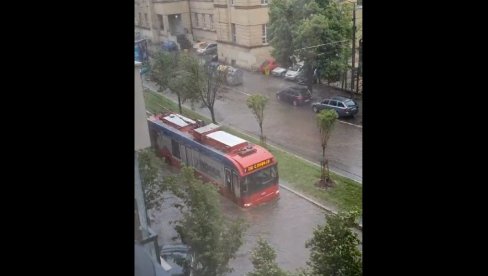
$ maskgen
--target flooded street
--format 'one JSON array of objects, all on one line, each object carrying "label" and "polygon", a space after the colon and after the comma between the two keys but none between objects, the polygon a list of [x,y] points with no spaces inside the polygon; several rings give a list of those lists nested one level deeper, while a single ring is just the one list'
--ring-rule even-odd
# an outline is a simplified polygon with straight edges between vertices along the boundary
[{"label": "flooded street", "polygon": [[[305,247],[305,242],[312,237],[314,226],[325,223],[324,211],[314,205],[290,192],[285,189],[280,189],[280,199],[270,203],[248,209],[242,209],[226,198],[220,197],[222,210],[226,217],[233,219],[242,218],[248,223],[249,227],[245,233],[243,244],[237,253],[236,259],[231,260],[229,264],[234,270],[230,275],[244,275],[253,269],[250,259],[250,253],[260,235],[267,240],[277,253],[277,261],[280,267],[287,270],[294,270],[304,265],[309,256],[309,251]],[[167,194],[162,210],[158,212],[150,212],[151,227],[158,235],[158,245],[178,243],[177,234],[170,222],[180,218],[179,210],[170,207],[179,200],[172,195]]]},{"label": "flooded street", "polygon": [[312,237],[313,230],[317,225],[321,225],[325,223],[324,211],[314,205],[290,192],[285,189],[280,189],[280,199],[268,204],[249,209],[241,209],[231,202],[222,197],[222,203],[223,211],[230,217],[243,217],[249,225],[249,228],[245,234],[244,243],[239,250],[236,258],[230,262],[230,266],[234,268],[234,272],[229,275],[244,275],[248,272],[252,271],[253,267],[250,258],[250,253],[260,236],[267,240],[274,249],[277,255],[277,262],[280,267],[286,270],[293,271],[300,267],[304,267],[306,261],[309,257],[309,250],[305,248],[305,242]]},{"label": "flooded street", "polygon": [[[280,187],[280,198],[273,202],[247,209],[240,208],[227,198],[220,196],[221,207],[225,216],[232,219],[242,218],[248,223],[249,227],[245,233],[243,244],[236,254],[236,259],[231,260],[229,264],[234,270],[230,276],[244,275],[254,269],[250,260],[250,253],[260,236],[267,240],[277,253],[277,262],[280,267],[289,271],[305,266],[309,256],[309,250],[305,248],[305,242],[312,237],[313,231],[317,225],[322,225],[326,222],[325,211],[308,201],[285,189]],[[168,193],[164,198],[164,203],[160,212],[148,211],[151,222],[151,227],[158,235],[159,245],[178,243],[176,232],[170,222],[179,219],[181,215],[178,210],[171,206],[180,200]]]}]

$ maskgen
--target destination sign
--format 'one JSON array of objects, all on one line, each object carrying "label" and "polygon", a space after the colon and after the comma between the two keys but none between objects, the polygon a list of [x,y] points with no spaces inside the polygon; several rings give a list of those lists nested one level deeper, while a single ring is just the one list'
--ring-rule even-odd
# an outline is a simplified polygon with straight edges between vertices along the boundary
[{"label": "destination sign", "polygon": [[244,172],[250,172],[257,169],[261,168],[270,164],[272,160],[272,158],[265,160],[254,164],[244,169]]}]

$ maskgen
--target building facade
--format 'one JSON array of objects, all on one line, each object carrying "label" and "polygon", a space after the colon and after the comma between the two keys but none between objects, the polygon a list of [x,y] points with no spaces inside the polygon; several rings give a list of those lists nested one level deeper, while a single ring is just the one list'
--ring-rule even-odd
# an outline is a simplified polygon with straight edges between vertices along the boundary
[{"label": "building facade", "polygon": [[266,58],[270,58],[271,48],[268,43],[267,31],[268,13],[268,0],[139,0],[135,0],[135,20],[136,38],[148,38],[153,44],[168,40],[174,41],[180,44],[181,36],[185,36],[190,42],[205,41],[218,42],[218,57],[220,61],[233,65],[249,69],[257,68]]}]

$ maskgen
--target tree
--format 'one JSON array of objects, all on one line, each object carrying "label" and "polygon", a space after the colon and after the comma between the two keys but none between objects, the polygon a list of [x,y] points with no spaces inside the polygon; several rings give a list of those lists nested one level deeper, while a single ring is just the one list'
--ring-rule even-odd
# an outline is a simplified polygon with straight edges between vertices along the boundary
[{"label": "tree", "polygon": [[227,70],[220,67],[218,69],[214,69],[210,66],[202,65],[197,58],[187,55],[182,66],[182,70],[186,71],[188,74],[185,79],[188,89],[195,91],[204,105],[209,109],[213,123],[217,123],[215,117],[214,105],[217,96],[220,92],[226,79]]},{"label": "tree", "polygon": [[173,65],[174,60],[170,54],[165,52],[158,52],[151,55],[154,60],[151,65],[151,69],[150,73],[151,75],[151,79],[157,83],[159,87],[159,91],[163,91],[164,89],[168,88],[168,84],[171,77],[174,66]]},{"label": "tree", "polygon": [[230,259],[235,258],[235,254],[243,242],[243,235],[245,226],[242,220],[237,220],[233,222],[228,222],[223,216],[219,204],[218,193],[216,187],[212,185],[205,185],[199,180],[195,178],[193,169],[184,166],[179,177],[173,179],[182,190],[184,205],[179,207],[183,215],[183,219],[177,222],[176,230],[180,236],[183,242],[191,246],[194,253],[194,262],[191,268],[195,275],[207,276],[213,276],[224,275],[233,270],[227,266]]},{"label": "tree", "polygon": [[139,159],[139,169],[141,180],[141,182],[144,192],[146,208],[159,210],[163,199],[163,193],[168,190],[172,188],[169,183],[164,181],[161,169],[165,165],[160,158],[157,157],[152,148],[141,150],[138,155]]},{"label": "tree", "polygon": [[330,175],[328,166],[328,162],[325,158],[325,150],[332,131],[336,121],[338,117],[337,111],[330,109],[325,109],[320,111],[316,118],[321,137],[322,156],[321,177],[320,184],[327,186],[328,184],[332,184],[332,180],[330,179]]},{"label": "tree", "polygon": [[338,276],[351,276],[362,275],[362,262],[361,253],[358,248],[360,241],[356,233],[353,233],[351,229],[355,224],[355,220],[359,214],[356,210],[341,214],[328,216],[326,225],[314,229],[313,238],[306,243],[306,247],[311,249],[310,261],[306,262],[312,271],[311,275]]},{"label": "tree", "polygon": [[269,39],[270,43],[273,47],[271,54],[280,64],[286,68],[292,65],[292,60],[290,59],[293,55],[293,46],[291,42],[292,40],[292,31],[296,23],[294,20],[294,13],[295,9],[292,4],[293,1],[289,0],[284,0],[282,1],[272,1],[269,5],[269,15],[270,19],[268,25]]},{"label": "tree", "polygon": [[[348,48],[351,42],[350,38],[352,34],[352,16],[350,11],[350,7],[339,5],[336,1],[324,0],[286,0],[282,1],[272,1],[269,6],[270,12],[269,30],[270,42],[274,49],[272,52],[273,57],[283,64],[289,64],[289,57],[297,55],[299,59],[303,60],[306,68],[305,79],[309,82],[308,85],[311,86],[313,71],[313,67],[318,67],[328,81],[328,78],[337,78],[344,69],[345,65],[342,61],[347,59],[351,51],[344,51],[343,48]],[[314,46],[325,44],[326,45],[316,47]]]},{"label": "tree", "polygon": [[[194,83],[192,79],[192,74],[187,69],[187,64],[192,61],[194,57],[187,53],[184,52],[178,55],[178,61],[175,69],[176,73],[174,77],[170,81],[170,87],[175,90],[177,89],[182,97],[183,102],[190,101],[193,108],[195,103],[200,101],[200,95],[198,89],[196,89]],[[181,112],[181,104],[180,106],[180,114]]]},{"label": "tree", "polygon": [[290,275],[280,268],[279,268],[275,260],[276,258],[276,254],[274,250],[268,243],[268,242],[260,237],[257,242],[256,246],[253,250],[251,254],[251,261],[255,270],[247,274],[247,276],[285,276]]},{"label": "tree", "polygon": [[265,138],[263,134],[263,126],[262,128],[264,117],[264,110],[268,101],[268,98],[264,96],[260,95],[253,95],[247,98],[247,105],[249,109],[251,109],[252,112],[255,116],[258,122],[260,130],[260,136],[261,142],[265,143]]},{"label": "tree", "polygon": [[152,69],[152,74],[153,78],[159,86],[159,90],[161,91],[168,88],[177,95],[178,101],[179,113],[182,114],[182,105],[187,100],[194,102],[197,96],[196,91],[191,88],[193,88],[188,81],[191,77],[190,73],[184,70],[183,64],[189,56],[186,54],[159,52],[154,57],[155,60]]}]

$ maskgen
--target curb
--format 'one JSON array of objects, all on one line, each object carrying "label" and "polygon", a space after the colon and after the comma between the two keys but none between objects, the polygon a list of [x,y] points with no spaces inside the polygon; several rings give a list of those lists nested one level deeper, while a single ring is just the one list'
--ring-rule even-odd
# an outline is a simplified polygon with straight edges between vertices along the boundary
[{"label": "curb", "polygon": [[[308,201],[322,209],[331,214],[337,215],[337,212],[331,209],[303,194],[293,189],[282,184],[278,184],[282,187],[300,197]],[[315,166],[319,167],[321,166],[313,162],[302,157],[298,156],[275,145],[271,143],[267,143],[271,146],[275,148],[293,156],[299,159]],[[253,135],[244,132],[236,128],[231,125],[227,124],[226,126],[230,128],[239,133],[249,136],[255,139],[260,139]],[[163,94],[155,91],[150,87],[144,84],[142,85],[151,91],[160,95],[164,96]],[[331,171],[339,175],[357,182],[358,182],[363,183],[355,180],[336,172],[332,170]],[[357,229],[362,230],[362,224],[357,224],[356,227]],[[165,97],[170,100],[174,103],[176,103],[172,98]],[[151,112],[147,111],[147,113],[152,114]]]},{"label": "curb", "polygon": [[[332,210],[318,202],[314,200],[309,197],[302,194],[285,185],[281,184],[279,184],[280,186],[302,198],[306,200],[328,212],[334,215],[337,215],[338,213],[336,211]],[[356,228],[362,231],[362,224],[355,224]]]}]

